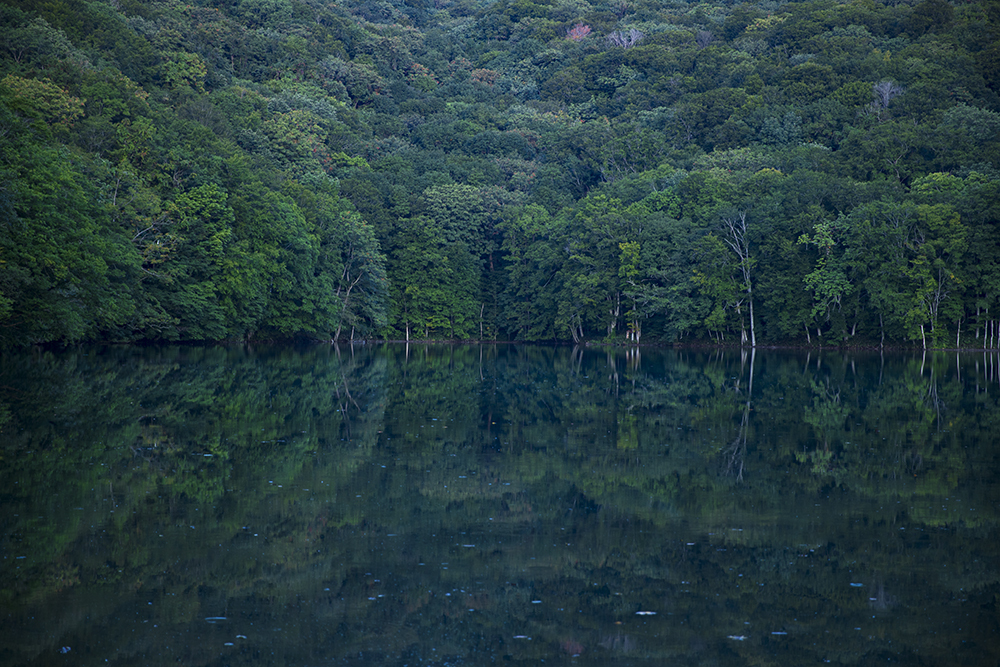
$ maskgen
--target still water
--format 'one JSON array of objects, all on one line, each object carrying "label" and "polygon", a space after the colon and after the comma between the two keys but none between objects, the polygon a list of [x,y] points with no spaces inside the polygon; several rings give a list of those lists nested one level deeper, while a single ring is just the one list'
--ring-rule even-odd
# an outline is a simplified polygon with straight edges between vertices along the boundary
[{"label": "still water", "polygon": [[998,502],[1000,498],[1000,358],[981,354],[907,354],[573,349],[534,346],[241,347],[106,348],[4,355],[0,369],[0,665],[510,665],[996,664],[1000,658]]}]

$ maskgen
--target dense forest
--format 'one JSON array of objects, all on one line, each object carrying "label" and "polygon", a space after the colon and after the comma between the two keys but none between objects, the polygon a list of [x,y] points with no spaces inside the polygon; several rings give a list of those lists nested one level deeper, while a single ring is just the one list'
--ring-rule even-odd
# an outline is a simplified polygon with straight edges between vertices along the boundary
[{"label": "dense forest", "polygon": [[[0,517],[0,664],[11,665],[349,665],[670,665],[839,665],[976,666],[998,664],[1000,649],[998,516],[1000,459],[996,354],[843,351],[633,350],[517,345],[253,345],[241,346],[79,346],[67,351],[34,350],[0,356],[0,486],[4,511]],[[586,648],[559,649],[568,640]]]},{"label": "dense forest", "polygon": [[373,338],[568,341],[716,342],[728,344],[998,346],[1000,284],[1000,3],[933,0],[700,3],[677,0],[347,0],[338,4],[320,0],[1,0],[0,28],[0,346],[74,342]]}]

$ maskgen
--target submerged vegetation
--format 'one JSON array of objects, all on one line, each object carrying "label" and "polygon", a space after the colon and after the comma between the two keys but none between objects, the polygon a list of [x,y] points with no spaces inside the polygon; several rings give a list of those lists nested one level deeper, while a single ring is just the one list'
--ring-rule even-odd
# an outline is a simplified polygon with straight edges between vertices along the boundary
[{"label": "submerged vegetation", "polygon": [[0,28],[0,345],[10,347],[49,342],[392,338],[434,338],[544,341],[581,339],[1000,347],[1000,10],[995,2],[772,0],[743,4],[637,0],[437,0],[433,3],[404,0],[212,0],[141,2],[134,0],[1,0]]}]

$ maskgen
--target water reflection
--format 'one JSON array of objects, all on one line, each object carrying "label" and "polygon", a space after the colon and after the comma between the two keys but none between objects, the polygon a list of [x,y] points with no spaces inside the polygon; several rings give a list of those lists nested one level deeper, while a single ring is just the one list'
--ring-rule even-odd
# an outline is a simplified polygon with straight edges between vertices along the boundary
[{"label": "water reflection", "polygon": [[638,664],[848,663],[988,664],[1000,657],[994,601],[997,594],[997,360],[979,355],[883,355],[486,346],[366,346],[338,348],[115,348],[5,356],[0,362],[0,400],[3,554],[0,588],[4,617],[0,653],[3,664],[47,664],[64,653],[81,664],[464,664],[556,662]]}]

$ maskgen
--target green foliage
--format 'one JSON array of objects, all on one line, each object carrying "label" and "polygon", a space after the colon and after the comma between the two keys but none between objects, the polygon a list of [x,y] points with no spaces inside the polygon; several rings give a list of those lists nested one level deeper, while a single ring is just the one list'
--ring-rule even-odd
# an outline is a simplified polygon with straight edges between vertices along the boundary
[{"label": "green foliage", "polygon": [[[101,203],[102,196],[90,172],[96,167],[87,157],[62,146],[35,142],[27,131],[9,133],[8,142],[0,154],[7,203],[0,235],[0,312],[3,342],[6,346],[61,341],[70,342],[96,338],[108,332],[126,329],[135,320],[139,257],[119,231]],[[17,106],[7,106],[8,119],[16,123]]]},{"label": "green foliage", "polygon": [[467,246],[460,240],[447,241],[448,232],[433,221],[426,218],[412,218],[406,222],[399,236],[397,251],[390,259],[389,274],[393,286],[395,311],[392,324],[408,341],[411,337],[432,338],[461,338],[470,337],[475,328],[478,312],[476,301],[478,291],[476,263]]},{"label": "green foliage", "polygon": [[83,102],[79,99],[71,96],[64,90],[47,80],[27,79],[8,74],[0,83],[9,91],[11,98],[9,103],[14,110],[22,110],[28,116],[34,116],[53,126],[68,130],[83,113]]},{"label": "green foliage", "polygon": [[[996,196],[1000,151],[997,16],[987,8],[929,0],[912,5],[800,3],[785,7],[510,1],[497,4],[313,3],[284,0],[247,0],[226,4],[7,0],[0,10],[0,212],[19,224],[4,227],[0,291],[3,346],[96,339],[195,340],[406,335],[549,340],[620,339],[624,331],[667,342],[717,340],[749,324],[750,292],[762,343],[812,344],[814,332],[840,343],[946,344],[966,331],[984,332],[999,307]],[[710,234],[731,211],[746,211],[752,220],[754,288],[740,301]],[[434,285],[408,271],[443,266]],[[578,24],[591,32],[581,40],[566,37]],[[643,36],[622,49],[623,34]]]}]

